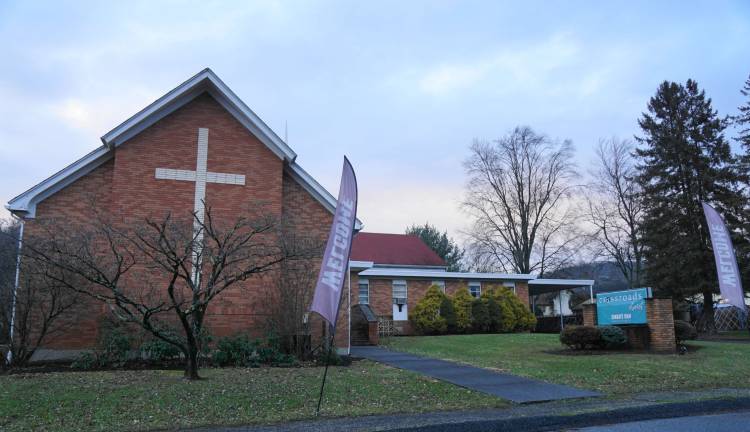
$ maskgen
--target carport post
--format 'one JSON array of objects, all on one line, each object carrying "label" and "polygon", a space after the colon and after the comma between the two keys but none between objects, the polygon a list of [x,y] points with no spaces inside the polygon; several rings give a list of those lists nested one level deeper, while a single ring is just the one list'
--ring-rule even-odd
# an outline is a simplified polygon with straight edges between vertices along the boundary
[{"label": "carport post", "polygon": [[561,291],[563,290],[559,290],[558,293],[558,301],[560,318],[561,328],[561,332],[564,328],[564,321],[562,305],[562,300]]}]

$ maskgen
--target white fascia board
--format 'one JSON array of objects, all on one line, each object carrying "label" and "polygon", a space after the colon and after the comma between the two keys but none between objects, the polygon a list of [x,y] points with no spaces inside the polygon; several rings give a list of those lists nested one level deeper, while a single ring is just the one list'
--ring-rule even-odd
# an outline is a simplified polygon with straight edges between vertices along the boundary
[{"label": "white fascia board", "polygon": [[375,264],[371,261],[361,261],[351,260],[350,259],[349,264],[350,269],[355,270],[359,270],[372,268]]},{"label": "white fascia board", "polygon": [[575,287],[586,286],[591,286],[596,282],[593,280],[585,280],[563,279],[534,279],[529,281],[529,285],[546,286],[571,286]]},{"label": "white fascia board", "polygon": [[485,273],[461,272],[450,272],[438,270],[416,269],[397,268],[373,267],[358,274],[362,277],[402,277],[407,278],[411,277],[418,278],[449,279],[488,280],[504,280],[525,281],[534,279],[534,276],[526,274]]},{"label": "white fascia board", "polygon": [[36,205],[43,200],[66,187],[83,176],[89,173],[113,157],[114,152],[104,146],[96,149],[19,195],[11,199],[6,206],[7,209],[17,216],[27,219],[32,219],[35,217]]},{"label": "white fascia board", "polygon": [[288,161],[295,161],[296,153],[266,124],[210,69],[206,68],[149,105],[101,137],[102,143],[111,148],[120,145],[166,116],[183,106],[204,92],[208,93],[239,121],[245,127],[279,157]]},{"label": "white fascia board", "polygon": [[[298,164],[294,161],[289,164],[289,174],[309,193],[331,213],[335,213],[337,202],[333,195],[329,192]],[[355,231],[360,231],[363,227],[362,223],[359,219],[355,219]]]}]

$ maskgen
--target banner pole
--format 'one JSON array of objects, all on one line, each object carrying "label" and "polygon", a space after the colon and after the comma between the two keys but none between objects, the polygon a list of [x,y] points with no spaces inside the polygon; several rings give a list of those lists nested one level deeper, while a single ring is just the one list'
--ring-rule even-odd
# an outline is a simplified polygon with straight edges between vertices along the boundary
[{"label": "banner pole", "polygon": [[319,398],[316,409],[315,416],[318,417],[320,412],[321,404],[328,371],[333,344],[335,331],[335,327],[331,326],[331,335],[328,342],[328,347],[326,356],[325,363],[324,373],[321,385],[319,394]]}]

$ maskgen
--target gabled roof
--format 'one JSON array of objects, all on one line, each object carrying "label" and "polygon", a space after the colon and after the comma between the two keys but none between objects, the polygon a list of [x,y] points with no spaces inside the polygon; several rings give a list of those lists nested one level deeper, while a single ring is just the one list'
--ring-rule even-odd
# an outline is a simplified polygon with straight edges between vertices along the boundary
[{"label": "gabled roof", "polygon": [[[203,93],[208,93],[234,117],[275,154],[284,161],[294,179],[331,213],[335,211],[336,199],[296,163],[296,153],[280,138],[251,110],[236,95],[212,70],[206,68],[149,105],[101,137],[103,145],[9,201],[6,208],[16,215],[30,218],[34,218],[37,204],[90,172],[97,167],[114,157],[114,149],[167,115],[175,111]],[[358,230],[362,227],[361,221],[357,220],[354,228]]]},{"label": "gabled roof", "polygon": [[110,148],[118,146],[205,92],[209,94],[244,126],[279,157],[288,161],[295,161],[296,153],[280,138],[246,105],[233,92],[211,69],[206,68],[152,103],[101,137],[102,144]]},{"label": "gabled roof", "polygon": [[444,268],[447,263],[431,249],[416,235],[372,233],[360,232],[354,237],[350,259],[354,261],[371,261],[378,265],[434,267]]}]

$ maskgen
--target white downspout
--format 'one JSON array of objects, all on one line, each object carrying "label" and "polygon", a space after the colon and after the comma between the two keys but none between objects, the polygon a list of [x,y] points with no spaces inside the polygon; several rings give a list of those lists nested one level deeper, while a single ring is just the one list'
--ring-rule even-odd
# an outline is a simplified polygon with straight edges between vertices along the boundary
[{"label": "white downspout", "polygon": [[13,340],[16,309],[17,292],[19,287],[20,277],[21,249],[23,240],[24,226],[24,219],[20,219],[21,225],[20,225],[17,250],[17,258],[15,276],[12,299],[11,314],[9,333],[9,348],[6,356],[7,364],[10,364],[12,360],[12,346]]}]

